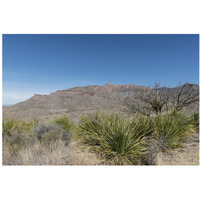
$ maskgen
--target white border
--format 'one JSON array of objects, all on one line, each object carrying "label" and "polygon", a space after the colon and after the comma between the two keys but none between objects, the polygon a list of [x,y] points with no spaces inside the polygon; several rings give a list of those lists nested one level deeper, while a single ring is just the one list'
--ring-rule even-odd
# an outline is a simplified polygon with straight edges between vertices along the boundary
[{"label": "white border", "polygon": [[[59,0],[55,1],[49,0],[17,0],[2,0],[0,7],[0,32],[5,34],[12,33],[46,34],[47,33],[55,34],[78,33],[93,33],[97,34],[107,33],[111,34],[115,33],[120,34],[151,34],[155,33],[168,34],[176,33],[193,34],[197,34],[200,32],[199,21],[200,16],[198,0],[170,0],[166,1],[154,0],[140,0],[136,1],[130,0],[103,0],[99,1],[89,0],[77,0],[69,1]],[[200,174],[199,166],[187,167],[188,166],[180,167],[161,167],[157,166],[153,167],[138,167],[82,166],[63,166],[32,167],[0,166],[0,191],[1,199],[21,199],[102,199],[168,199],[198,199]]]}]

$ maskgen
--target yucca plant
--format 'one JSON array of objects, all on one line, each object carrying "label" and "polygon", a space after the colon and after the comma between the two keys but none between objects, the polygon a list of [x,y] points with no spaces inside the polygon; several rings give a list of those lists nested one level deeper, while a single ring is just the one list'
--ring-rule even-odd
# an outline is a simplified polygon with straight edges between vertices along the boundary
[{"label": "yucca plant", "polygon": [[191,122],[187,117],[182,114],[177,112],[172,112],[174,113],[164,115],[160,115],[155,117],[155,129],[154,136],[158,142],[161,151],[165,151],[182,146],[182,142],[187,138],[190,133],[194,131],[194,127],[191,123]]},{"label": "yucca plant", "polygon": [[156,100],[155,98],[152,102],[151,100],[151,107],[156,114],[161,113],[162,107],[163,106],[161,101],[158,97]]},{"label": "yucca plant", "polygon": [[7,120],[4,120],[2,125],[3,127],[3,137],[4,135],[11,136],[11,132],[14,131],[14,132],[16,131],[20,132],[18,131],[28,132],[32,129],[34,125],[38,124],[38,120],[36,119],[27,121],[15,119],[11,119]]},{"label": "yucca plant", "polygon": [[199,113],[194,113],[191,117],[191,122],[194,126],[196,133],[199,133]]},{"label": "yucca plant", "polygon": [[3,136],[7,135],[8,136],[12,135],[11,134],[11,130],[15,128],[17,125],[17,121],[13,119],[11,119],[6,121],[4,120],[2,124],[3,132]]},{"label": "yucca plant", "polygon": [[118,115],[113,114],[109,114],[97,113],[96,115],[88,117],[82,117],[79,126],[78,137],[82,144],[83,145],[88,148],[91,152],[95,153],[98,157],[104,160],[106,164],[122,165],[126,165],[139,164],[141,156],[142,156],[145,144],[144,145],[143,138],[144,134],[143,130],[139,128],[140,124],[130,125],[130,121],[126,120],[122,117]]},{"label": "yucca plant", "polygon": [[73,125],[69,118],[66,116],[60,116],[62,117],[58,117],[52,120],[51,122],[52,124],[56,124],[62,126],[65,130],[70,131],[72,129]]},{"label": "yucca plant", "polygon": [[148,117],[140,115],[136,117],[131,119],[130,122],[130,127],[134,128],[136,133],[141,135],[143,137],[151,136],[153,134],[154,130],[154,122],[152,117]]}]

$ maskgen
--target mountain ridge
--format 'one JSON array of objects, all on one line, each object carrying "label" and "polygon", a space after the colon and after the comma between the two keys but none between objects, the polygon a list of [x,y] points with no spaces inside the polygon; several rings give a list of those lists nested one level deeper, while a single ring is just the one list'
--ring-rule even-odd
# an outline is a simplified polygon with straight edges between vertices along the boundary
[{"label": "mountain ridge", "polygon": [[[123,106],[124,101],[129,98],[132,97],[142,90],[143,90],[149,87],[131,84],[120,84],[116,85],[111,83],[108,83],[102,86],[96,85],[90,85],[82,87],[76,87],[63,90],[58,90],[47,95],[35,94],[30,98],[22,102],[16,104],[9,107],[4,107],[3,112],[4,117],[30,118],[37,117],[43,117],[47,118],[56,114],[64,114],[73,115],[76,117],[89,112],[98,110],[115,111],[120,111]],[[196,84],[190,84],[193,86]]]}]

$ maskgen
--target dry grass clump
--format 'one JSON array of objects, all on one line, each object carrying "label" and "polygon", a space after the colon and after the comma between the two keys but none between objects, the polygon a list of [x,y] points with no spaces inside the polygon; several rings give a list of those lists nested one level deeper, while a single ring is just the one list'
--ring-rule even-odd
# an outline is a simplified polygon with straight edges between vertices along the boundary
[{"label": "dry grass clump", "polygon": [[69,161],[70,165],[102,165],[104,164],[104,160],[99,160],[96,156],[95,154],[91,153],[86,149],[82,148],[78,142],[74,141],[70,143],[69,148],[69,152],[68,150],[69,156]]},{"label": "dry grass clump", "polygon": [[9,152],[11,156],[16,156],[20,150],[28,144],[30,143],[34,143],[35,142],[35,138],[29,133],[21,132],[17,131],[13,131],[9,134],[11,135],[4,135],[3,140],[3,154],[5,148],[10,151]]},{"label": "dry grass clump", "polygon": [[20,149],[16,155],[14,155],[10,154],[10,150],[8,146],[6,144],[2,145],[4,146],[3,153],[3,164],[6,165],[68,165],[69,163],[69,159],[68,148],[62,140],[58,140],[56,141],[52,141],[47,144],[49,145],[47,145],[43,143],[42,144],[38,141],[34,143],[31,143],[27,144]]}]

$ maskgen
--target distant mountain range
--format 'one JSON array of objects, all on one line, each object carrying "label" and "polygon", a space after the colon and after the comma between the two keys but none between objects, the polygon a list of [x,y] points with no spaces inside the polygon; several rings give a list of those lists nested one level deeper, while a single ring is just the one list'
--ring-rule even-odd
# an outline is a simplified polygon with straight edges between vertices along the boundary
[{"label": "distant mountain range", "polygon": [[[89,113],[93,111],[101,110],[108,111],[115,111],[119,112],[123,110],[124,101],[128,98],[137,95],[136,94],[147,87],[132,84],[122,85],[115,85],[111,83],[107,84],[102,86],[96,85],[91,85],[84,87],[77,87],[64,90],[59,90],[55,92],[48,95],[44,95],[36,94],[28,100],[19,103],[12,106],[7,107],[7,106],[3,108],[3,117],[8,118],[12,117],[23,118],[29,118],[38,117],[46,119],[54,116],[60,114],[68,114],[70,117],[75,118],[79,117],[81,115]],[[191,84],[191,86],[199,86],[197,85]]]}]

